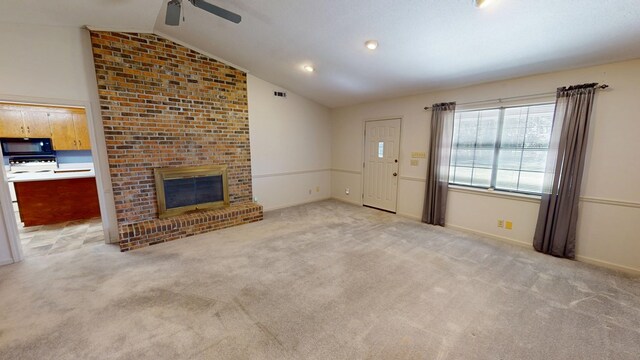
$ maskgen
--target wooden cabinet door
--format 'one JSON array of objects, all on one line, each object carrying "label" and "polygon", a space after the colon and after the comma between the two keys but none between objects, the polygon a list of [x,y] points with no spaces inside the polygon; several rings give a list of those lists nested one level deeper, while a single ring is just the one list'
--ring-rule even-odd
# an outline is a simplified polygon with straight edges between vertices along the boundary
[{"label": "wooden cabinet door", "polygon": [[25,137],[26,133],[24,129],[24,125],[23,121],[22,112],[18,110],[8,109],[0,109],[0,137],[10,137],[16,138]]},{"label": "wooden cabinet door", "polygon": [[51,112],[49,115],[49,121],[51,128],[53,146],[54,150],[77,150],[77,141],[75,135],[73,116],[71,112]]},{"label": "wooden cabinet door", "polygon": [[73,120],[77,142],[77,150],[90,150],[91,148],[88,126],[86,114],[73,113]]},{"label": "wooden cabinet door", "polygon": [[23,111],[24,126],[28,137],[39,138],[51,138],[51,131],[48,118],[47,112],[43,111]]}]

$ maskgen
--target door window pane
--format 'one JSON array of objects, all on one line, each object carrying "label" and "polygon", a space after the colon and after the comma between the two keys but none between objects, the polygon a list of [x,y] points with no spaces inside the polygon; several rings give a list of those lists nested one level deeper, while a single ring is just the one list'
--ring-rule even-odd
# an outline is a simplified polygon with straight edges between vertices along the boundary
[{"label": "door window pane", "polygon": [[384,156],[384,142],[379,142],[378,145],[378,158],[383,158]]}]

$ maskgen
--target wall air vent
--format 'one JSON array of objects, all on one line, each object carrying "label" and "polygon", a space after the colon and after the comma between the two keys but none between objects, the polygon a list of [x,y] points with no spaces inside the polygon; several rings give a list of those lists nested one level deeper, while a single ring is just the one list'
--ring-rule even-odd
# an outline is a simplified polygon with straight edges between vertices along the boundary
[{"label": "wall air vent", "polygon": [[287,97],[287,93],[282,91],[274,91],[274,96],[279,97],[285,98]]}]

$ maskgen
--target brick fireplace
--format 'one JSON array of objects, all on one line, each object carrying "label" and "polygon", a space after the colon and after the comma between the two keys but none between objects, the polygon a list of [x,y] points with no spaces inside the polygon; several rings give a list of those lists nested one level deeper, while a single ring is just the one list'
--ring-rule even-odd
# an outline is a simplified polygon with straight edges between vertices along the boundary
[{"label": "brick fireplace", "polygon": [[[246,73],[153,34],[106,32],[91,31],[91,37],[106,144],[118,224],[120,247],[124,251],[262,219],[262,207],[252,201],[252,191]],[[159,218],[154,168],[226,166],[229,206]]]}]

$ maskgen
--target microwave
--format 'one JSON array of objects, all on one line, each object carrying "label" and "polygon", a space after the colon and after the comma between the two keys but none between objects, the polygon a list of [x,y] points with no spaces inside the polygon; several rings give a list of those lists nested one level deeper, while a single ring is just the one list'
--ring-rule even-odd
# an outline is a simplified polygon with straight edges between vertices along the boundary
[{"label": "microwave", "polygon": [[55,155],[55,151],[53,150],[52,143],[50,138],[0,138],[0,142],[2,149],[3,156],[24,155]]}]

